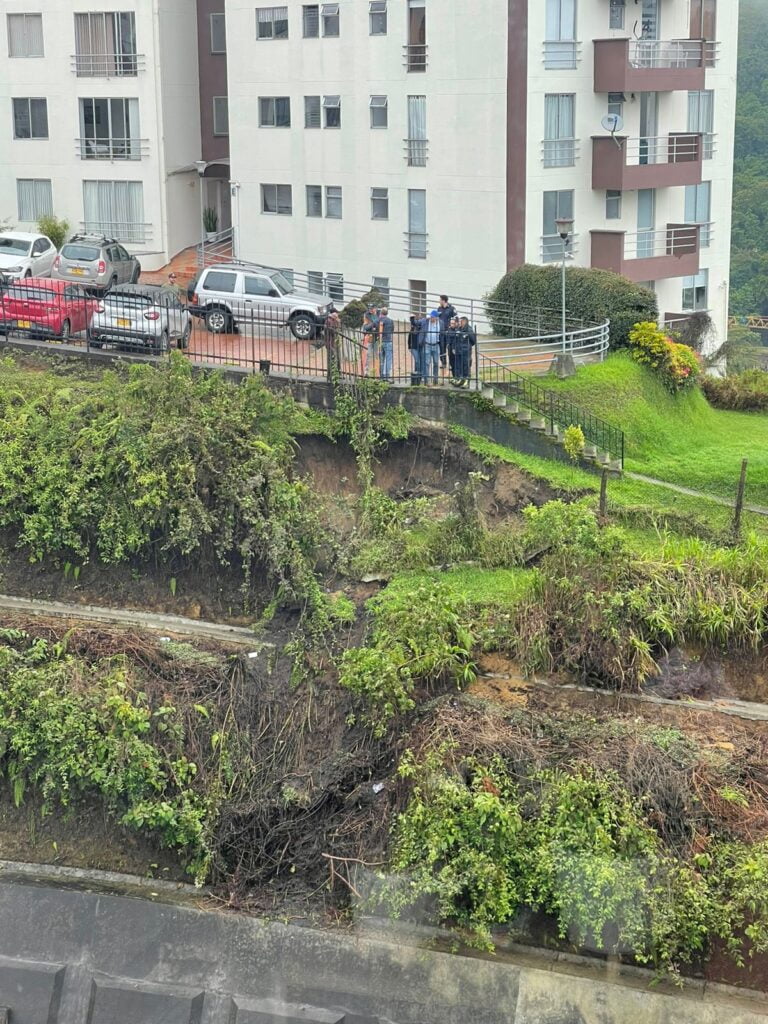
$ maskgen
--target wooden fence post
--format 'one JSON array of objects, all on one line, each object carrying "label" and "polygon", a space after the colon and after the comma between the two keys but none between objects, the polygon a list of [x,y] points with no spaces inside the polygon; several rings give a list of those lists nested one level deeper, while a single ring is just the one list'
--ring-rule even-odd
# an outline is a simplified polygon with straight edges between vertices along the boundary
[{"label": "wooden fence post", "polygon": [[742,462],[741,471],[732,526],[732,534],[734,542],[739,540],[741,535],[741,525],[744,502],[748,460],[743,458]]}]

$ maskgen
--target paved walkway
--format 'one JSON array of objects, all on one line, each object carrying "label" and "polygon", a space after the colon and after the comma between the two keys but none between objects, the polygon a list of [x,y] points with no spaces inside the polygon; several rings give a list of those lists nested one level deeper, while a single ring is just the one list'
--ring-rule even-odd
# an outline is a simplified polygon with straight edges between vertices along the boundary
[{"label": "paved walkway", "polygon": [[[735,508],[736,503],[734,499],[729,499],[696,490],[641,474],[625,470],[624,475],[628,478],[663,487],[681,494],[701,498],[729,508]],[[745,503],[744,510],[762,516],[768,516],[768,508],[763,506],[747,504]]]}]

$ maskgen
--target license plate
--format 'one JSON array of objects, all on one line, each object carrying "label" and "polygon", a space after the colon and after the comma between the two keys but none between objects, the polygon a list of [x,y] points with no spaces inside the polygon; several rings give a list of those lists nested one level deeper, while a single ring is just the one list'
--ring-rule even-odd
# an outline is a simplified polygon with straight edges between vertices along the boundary
[{"label": "license plate", "polygon": [[117,326],[123,328],[127,328],[131,326],[131,321],[127,319],[116,319]]},{"label": "license plate", "polygon": [[71,273],[75,275],[82,276],[86,275],[85,274],[85,269],[83,268],[71,268]]},{"label": "license plate", "polygon": [[27,320],[18,320],[17,323],[17,329],[31,329],[31,322]]}]

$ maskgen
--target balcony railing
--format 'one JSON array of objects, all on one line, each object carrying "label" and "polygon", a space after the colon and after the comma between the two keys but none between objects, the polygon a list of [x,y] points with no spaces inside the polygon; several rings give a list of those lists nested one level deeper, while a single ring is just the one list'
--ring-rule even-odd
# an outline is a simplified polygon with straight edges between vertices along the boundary
[{"label": "balcony railing", "polygon": [[404,66],[408,72],[426,72],[428,61],[428,48],[426,44],[407,44],[403,46]]},{"label": "balcony railing", "polygon": [[632,138],[621,136],[595,136],[592,140],[593,151],[592,188],[597,189],[628,190],[644,188],[672,187],[702,183],[702,135],[692,133],[674,133],[667,136]]},{"label": "balcony railing", "polygon": [[[562,261],[563,255],[563,240],[559,234],[541,236],[541,258],[544,263],[558,262]],[[570,236],[566,253],[566,261],[579,251],[579,234]]]},{"label": "balcony railing", "polygon": [[581,51],[581,43],[576,41],[547,41],[543,45],[543,57],[545,70],[569,70],[577,68]]},{"label": "balcony railing", "polygon": [[426,259],[428,251],[428,234],[421,232],[405,232],[405,246],[408,257],[418,259]]},{"label": "balcony railing", "polygon": [[152,236],[152,223],[139,223],[132,221],[92,220],[80,221],[80,225],[84,232],[102,234],[107,237],[114,238],[123,243],[144,243],[150,240]]},{"label": "balcony railing", "polygon": [[407,165],[421,167],[426,166],[427,162],[428,148],[428,140],[424,139],[405,139],[405,153]]},{"label": "balcony railing", "polygon": [[95,139],[82,137],[75,140],[76,144],[78,157],[82,160],[106,160],[110,161],[139,160],[149,154],[149,139],[125,138]]},{"label": "balcony railing", "polygon": [[688,90],[699,91],[705,89],[705,71],[709,54],[716,52],[702,40],[683,39],[666,41],[662,40],[615,38],[594,40],[594,88],[597,93]]},{"label": "balcony railing", "polygon": [[146,65],[145,54],[113,54],[76,54],[71,57],[72,69],[77,77],[97,77],[102,78],[125,77],[136,77],[140,71],[144,71]]},{"label": "balcony railing", "polygon": [[572,139],[546,139],[542,141],[542,154],[543,166],[547,168],[556,167],[567,167],[574,166],[578,152],[578,140]]},{"label": "balcony railing", "polygon": [[700,234],[701,226],[694,224],[668,224],[666,228],[631,233],[608,231],[591,231],[591,267],[621,274],[636,282],[694,275],[699,271]]}]

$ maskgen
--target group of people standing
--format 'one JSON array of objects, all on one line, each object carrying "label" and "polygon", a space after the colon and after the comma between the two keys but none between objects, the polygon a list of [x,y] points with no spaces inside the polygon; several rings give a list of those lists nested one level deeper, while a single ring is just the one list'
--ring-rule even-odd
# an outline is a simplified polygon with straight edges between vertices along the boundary
[{"label": "group of people standing", "polygon": [[[448,370],[450,383],[457,387],[468,387],[471,375],[472,351],[477,341],[475,332],[466,317],[460,317],[446,295],[441,295],[438,307],[425,316],[411,315],[407,346],[413,360],[412,384],[436,385]],[[379,309],[371,308],[365,312],[362,330],[364,352],[363,373],[376,373],[376,362],[380,361],[378,374],[382,379],[393,381],[395,323],[390,316],[388,308],[384,307]]]}]

